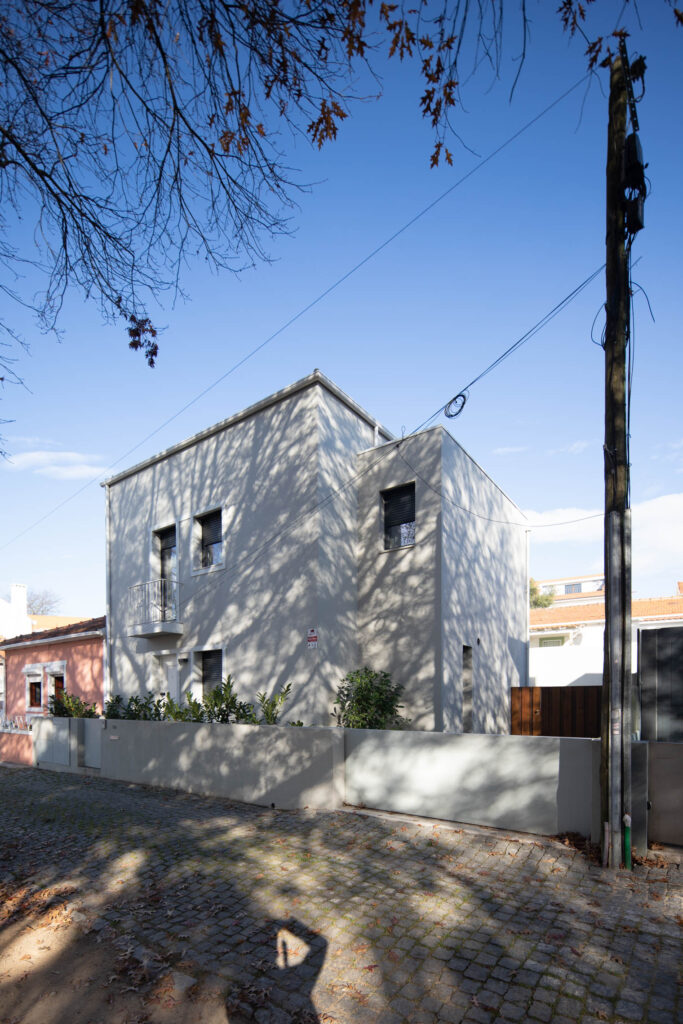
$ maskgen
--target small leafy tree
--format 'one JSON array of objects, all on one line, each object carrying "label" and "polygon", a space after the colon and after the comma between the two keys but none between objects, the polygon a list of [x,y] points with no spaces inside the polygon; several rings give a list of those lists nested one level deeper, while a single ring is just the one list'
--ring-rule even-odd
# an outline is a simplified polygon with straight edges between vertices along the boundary
[{"label": "small leafy tree", "polygon": [[55,717],[80,718],[96,718],[100,716],[95,703],[89,704],[77,696],[68,694],[67,691],[63,691],[61,695],[50,695],[48,702],[48,710],[49,714]]},{"label": "small leafy tree", "polygon": [[410,721],[399,714],[399,709],[403,707],[400,701],[403,688],[401,684],[392,682],[389,673],[375,671],[367,667],[347,673],[338,689],[332,714],[336,719],[338,725],[350,728],[383,729],[400,729],[408,727]]},{"label": "small leafy tree", "polygon": [[175,721],[187,721],[191,720],[189,707],[174,700],[169,693],[162,694],[162,716],[164,720]]},{"label": "small leafy tree", "polygon": [[218,722],[227,724],[232,721],[238,723],[258,724],[253,705],[238,698],[231,675],[228,675],[226,679],[218,686],[205,695],[202,702],[206,722]]},{"label": "small leafy tree", "polygon": [[534,579],[530,577],[529,584],[529,602],[531,608],[542,608],[549,607],[553,602],[554,594],[543,594],[539,589],[538,585]]},{"label": "small leafy tree", "polygon": [[267,697],[264,691],[257,694],[257,699],[262,715],[262,724],[273,725],[278,723],[279,717],[284,704],[289,697],[291,690],[291,683],[289,683],[278,693],[271,697]]}]

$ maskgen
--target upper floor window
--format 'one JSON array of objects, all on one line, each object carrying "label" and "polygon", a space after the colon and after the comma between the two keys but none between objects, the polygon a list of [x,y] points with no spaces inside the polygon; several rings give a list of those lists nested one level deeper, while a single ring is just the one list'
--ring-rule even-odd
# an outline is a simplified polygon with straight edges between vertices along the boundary
[{"label": "upper floor window", "polygon": [[415,482],[403,485],[381,492],[383,508],[384,530],[384,549],[389,550],[415,544]]},{"label": "upper floor window", "polygon": [[582,587],[581,583],[573,583],[571,584],[565,584],[564,590],[565,594],[582,593]]},{"label": "upper floor window", "polygon": [[220,564],[222,560],[222,517],[221,510],[219,509],[198,517],[196,521],[199,529],[199,547],[198,568],[207,568]]},{"label": "upper floor window", "polygon": [[160,562],[160,578],[163,580],[177,580],[177,554],[176,527],[174,525],[156,532]]}]

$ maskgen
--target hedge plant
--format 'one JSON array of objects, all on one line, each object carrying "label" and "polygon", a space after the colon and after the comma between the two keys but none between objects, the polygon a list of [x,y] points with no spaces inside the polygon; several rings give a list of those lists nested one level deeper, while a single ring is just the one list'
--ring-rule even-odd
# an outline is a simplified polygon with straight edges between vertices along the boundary
[{"label": "hedge plant", "polygon": [[404,706],[400,702],[403,689],[401,684],[393,682],[388,672],[377,672],[366,666],[348,673],[341,682],[334,703],[332,714],[339,726],[363,729],[403,729],[409,726],[410,720],[400,715],[398,710]]}]

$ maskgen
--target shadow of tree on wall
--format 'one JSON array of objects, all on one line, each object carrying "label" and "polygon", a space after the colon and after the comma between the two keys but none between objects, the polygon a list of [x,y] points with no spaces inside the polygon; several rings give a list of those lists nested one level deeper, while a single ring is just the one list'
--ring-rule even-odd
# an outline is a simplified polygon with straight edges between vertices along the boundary
[{"label": "shadow of tree on wall", "polygon": [[[241,698],[254,702],[258,691],[272,692],[294,683],[285,716],[312,724],[327,724],[338,680],[355,664],[355,495],[352,488],[330,498],[343,481],[353,478],[355,451],[372,443],[372,428],[362,421],[347,423],[340,411],[337,433],[321,425],[314,388],[266,410],[179,452],[111,487],[110,636],[114,690],[125,695],[167,688],[154,655],[222,648],[225,652],[223,674],[231,673]],[[179,590],[178,617],[184,628],[182,636],[170,634],[148,639],[128,637],[128,588],[152,578],[161,571],[150,553],[154,531],[172,524],[177,525]],[[193,520],[199,513],[222,508],[224,541],[222,566],[197,572]],[[184,694],[191,683],[192,658],[181,669],[180,689]],[[320,627],[318,650],[306,648],[306,629]]]},{"label": "shadow of tree on wall", "polygon": [[[612,1015],[621,993],[674,992],[677,966],[676,904],[662,896],[649,911],[646,934],[639,941],[637,911],[645,882],[602,873],[559,845],[503,833],[466,834],[459,829],[349,813],[284,812],[47,772],[1,769],[0,782],[3,809],[2,861],[6,887],[14,893],[19,914],[42,894],[63,886],[82,912],[86,941],[109,957],[112,975],[130,978],[138,1014],[152,1020],[305,1022],[310,1014],[349,1024],[402,1016],[412,1021],[481,1020],[474,1011],[497,1012],[506,1000],[516,1004],[523,1019],[542,982],[547,1006],[567,998],[566,1010]],[[8,1017],[32,1022],[50,997],[51,1023],[64,1024],[115,1017],[94,1013],[102,994],[70,984],[68,947],[30,970],[24,983],[9,983],[0,976],[0,1004]],[[0,958],[9,963],[14,933],[6,922],[0,935]],[[169,978],[196,979],[200,985],[182,1000]],[[212,1018],[202,997],[213,984]]]}]

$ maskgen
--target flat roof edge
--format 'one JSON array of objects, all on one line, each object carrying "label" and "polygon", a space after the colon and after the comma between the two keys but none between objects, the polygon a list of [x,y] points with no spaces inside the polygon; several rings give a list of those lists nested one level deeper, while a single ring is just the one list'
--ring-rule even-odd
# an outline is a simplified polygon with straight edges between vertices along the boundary
[{"label": "flat roof edge", "polygon": [[[450,433],[442,424],[434,424],[434,425],[399,438],[391,438],[386,443],[398,442],[432,432],[439,432],[455,445],[511,506],[515,509],[524,520],[528,521],[528,518],[524,512],[516,503],[496,482],[489,474],[476,460]],[[517,525],[525,529],[530,529],[526,522],[515,524],[511,523],[507,525]],[[357,454],[361,455],[374,450],[373,448],[368,448]]]},{"label": "flat roof edge", "polygon": [[312,373],[235,414],[181,441],[101,482],[101,486],[108,487],[138,473],[151,466],[237,424],[289,398],[295,394],[317,385],[321,386],[362,419],[370,426],[377,429],[382,437],[389,441],[393,439],[393,435],[334,383],[316,368]]}]

